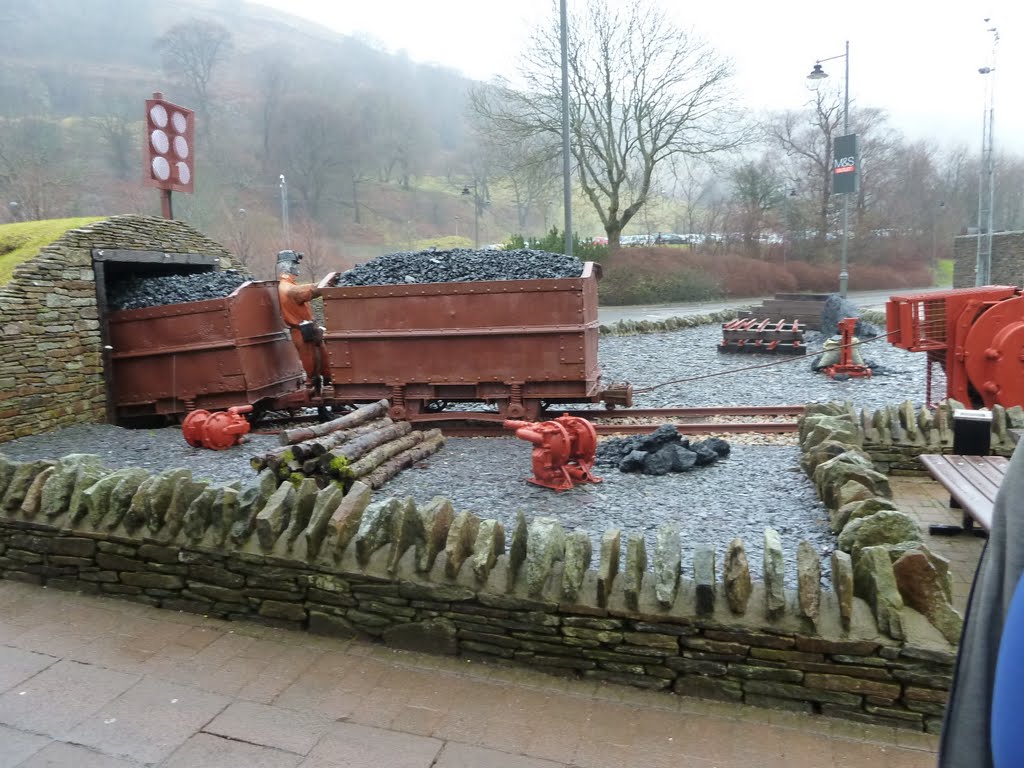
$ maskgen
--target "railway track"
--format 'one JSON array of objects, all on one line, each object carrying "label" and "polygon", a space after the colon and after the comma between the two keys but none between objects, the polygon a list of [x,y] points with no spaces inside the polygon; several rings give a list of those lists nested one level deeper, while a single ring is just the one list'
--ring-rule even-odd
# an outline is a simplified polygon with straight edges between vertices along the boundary
[{"label": "railway track", "polygon": [[[679,431],[686,434],[713,433],[786,433],[798,431],[796,418],[804,412],[803,405],[781,405],[777,406],[730,406],[694,408],[604,409],[571,410],[566,412],[591,420],[599,435],[645,434],[666,423],[675,423]],[[442,412],[418,415],[413,422],[441,428],[445,435],[453,437],[474,436],[507,436],[510,431],[503,427],[504,418],[497,413],[481,412]],[[560,411],[552,410],[549,417],[560,415]]]}]

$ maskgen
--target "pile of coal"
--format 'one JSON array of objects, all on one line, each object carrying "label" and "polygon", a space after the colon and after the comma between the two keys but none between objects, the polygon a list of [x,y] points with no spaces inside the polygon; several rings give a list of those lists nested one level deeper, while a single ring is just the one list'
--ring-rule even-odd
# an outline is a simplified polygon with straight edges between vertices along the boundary
[{"label": "pile of coal", "polygon": [[855,335],[862,340],[880,335],[885,332],[876,326],[859,318],[861,313],[859,308],[847,299],[843,298],[840,294],[831,294],[823,306],[821,331],[826,337],[839,334],[839,321],[849,317],[857,317],[858,321],[855,330]]},{"label": "pile of coal", "polygon": [[431,250],[416,252],[400,252],[382,256],[340,274],[335,281],[334,286],[355,286],[540,279],[572,278],[581,276],[583,263],[574,257],[542,251],[526,249],[504,251],[456,249],[452,250]]},{"label": "pile of coal", "polygon": [[692,443],[680,435],[673,424],[663,424],[650,434],[634,436],[627,438],[614,438],[600,442],[596,451],[595,464],[602,467],[615,467],[624,472],[637,472],[653,475],[662,475],[672,472],[685,472],[697,467],[709,465],[730,454],[731,448],[728,442],[720,438],[710,438]]},{"label": "pile of coal", "polygon": [[128,310],[221,298],[230,294],[250,278],[236,269],[180,275],[134,276],[112,282],[107,289],[107,302],[110,310]]}]

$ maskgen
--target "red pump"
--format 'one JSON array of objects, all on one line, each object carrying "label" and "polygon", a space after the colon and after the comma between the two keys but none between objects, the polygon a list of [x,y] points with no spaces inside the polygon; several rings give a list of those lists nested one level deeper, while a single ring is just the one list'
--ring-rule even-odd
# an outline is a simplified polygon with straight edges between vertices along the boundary
[{"label": "red pump", "polygon": [[526,480],[531,483],[558,491],[571,490],[577,483],[601,483],[602,479],[593,475],[591,471],[594,461],[597,443],[596,431],[591,423],[585,419],[566,414],[553,420],[544,422],[529,422],[513,420],[505,420],[504,427],[515,430],[516,437],[533,443],[532,461],[533,477]]},{"label": "red pump", "polygon": [[215,450],[223,450],[242,442],[242,437],[250,431],[250,424],[243,414],[253,411],[252,405],[231,407],[226,411],[210,412],[202,409],[191,411],[182,423],[182,433],[187,443],[194,447],[204,447]]}]

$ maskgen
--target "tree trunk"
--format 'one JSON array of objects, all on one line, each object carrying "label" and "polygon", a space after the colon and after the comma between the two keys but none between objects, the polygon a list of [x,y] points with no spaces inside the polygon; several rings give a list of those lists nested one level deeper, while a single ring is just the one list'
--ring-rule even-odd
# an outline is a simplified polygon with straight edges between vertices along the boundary
[{"label": "tree trunk", "polygon": [[352,412],[333,420],[310,427],[301,427],[289,430],[284,430],[280,433],[279,438],[281,445],[287,445],[317,438],[338,430],[349,428],[386,415],[389,405],[388,400],[381,400],[369,405],[363,406]]},{"label": "tree trunk", "polygon": [[406,468],[436,452],[443,446],[445,440],[438,430],[430,430],[439,433],[435,436],[424,440],[415,446],[401,453],[380,465],[368,475],[364,476],[362,480],[375,490],[380,488],[383,484]]},{"label": "tree trunk", "polygon": [[353,476],[357,478],[370,473],[384,462],[400,453],[413,447],[424,439],[425,433],[414,431],[405,436],[388,442],[370,451],[357,461],[349,466]]},{"label": "tree trunk", "polygon": [[352,439],[375,431],[391,425],[394,423],[389,417],[385,417],[372,420],[358,426],[333,432],[323,437],[297,443],[292,446],[295,458],[304,460],[316,458],[344,443]]},{"label": "tree trunk", "polygon": [[349,466],[373,449],[385,443],[407,435],[413,429],[410,422],[400,422],[355,439],[334,450],[324,454],[317,460],[320,472],[326,475],[340,479],[349,479],[353,476]]}]

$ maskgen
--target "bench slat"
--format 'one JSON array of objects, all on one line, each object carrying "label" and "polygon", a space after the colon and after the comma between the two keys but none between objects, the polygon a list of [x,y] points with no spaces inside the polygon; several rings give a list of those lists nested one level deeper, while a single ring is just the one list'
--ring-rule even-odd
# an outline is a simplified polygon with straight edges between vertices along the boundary
[{"label": "bench slat", "polygon": [[962,458],[983,475],[998,488],[1004,478],[1008,459],[1000,456],[962,456]]},{"label": "bench slat", "polygon": [[975,464],[967,459],[976,457],[954,456],[951,462],[963,477],[963,481],[979,491],[989,502],[993,503],[998,490],[998,482],[992,482]]},{"label": "bench slat", "polygon": [[1007,462],[1003,457],[954,456],[924,454],[920,458],[922,463],[933,477],[946,488],[967,514],[987,530],[991,528],[993,503],[1003,476]]}]

